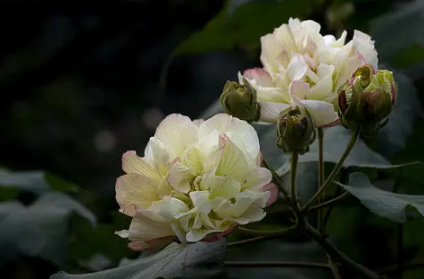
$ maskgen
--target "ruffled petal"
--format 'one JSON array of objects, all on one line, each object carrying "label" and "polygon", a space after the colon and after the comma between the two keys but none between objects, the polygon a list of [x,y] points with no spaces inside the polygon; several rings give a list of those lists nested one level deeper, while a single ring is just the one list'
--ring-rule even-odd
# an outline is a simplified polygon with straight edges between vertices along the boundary
[{"label": "ruffled petal", "polygon": [[145,159],[138,156],[137,155],[135,151],[128,151],[123,154],[122,159],[122,169],[128,174],[138,174],[159,179],[162,177],[155,167],[146,160]]},{"label": "ruffled petal", "polygon": [[248,69],[244,71],[243,76],[249,80],[253,80],[255,81],[257,85],[265,87],[273,87],[273,83],[271,77],[268,72],[260,68],[251,68],[253,69]]}]

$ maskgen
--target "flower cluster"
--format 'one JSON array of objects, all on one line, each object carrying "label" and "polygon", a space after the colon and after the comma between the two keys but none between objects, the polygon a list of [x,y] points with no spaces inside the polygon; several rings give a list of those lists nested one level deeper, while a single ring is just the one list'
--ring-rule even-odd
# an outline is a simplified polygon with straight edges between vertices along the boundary
[{"label": "flower cluster", "polygon": [[121,237],[127,237],[132,241],[128,246],[136,250],[145,250],[170,242],[176,237],[183,243],[204,240],[216,234],[222,234],[232,230],[236,226],[258,221],[264,218],[265,214],[263,209],[270,200],[271,192],[267,190],[272,177],[269,170],[261,167],[261,157],[257,133],[248,123],[226,114],[219,114],[205,121],[201,120],[191,121],[188,117],[177,114],[171,114],[162,121],[145,149],[144,157],[138,157],[134,151],[125,152],[122,159],[122,166],[126,174],[118,178],[116,184],[116,198],[124,214],[133,217],[129,230],[117,232]]},{"label": "flower cluster", "polygon": [[261,108],[260,121],[268,123],[276,123],[279,113],[298,107],[303,107],[308,110],[315,127],[328,126],[338,121],[337,109],[337,91],[352,75],[359,66],[366,64],[370,64],[376,72],[378,62],[377,53],[374,47],[374,43],[367,34],[354,30],[353,40],[345,44],[347,34],[345,30],[339,39],[331,35],[321,36],[320,31],[320,25],[312,20],[301,21],[297,19],[290,19],[288,24],[284,24],[278,28],[271,34],[267,34],[261,38],[261,61],[264,67],[245,70],[239,82],[243,84],[243,76],[257,91],[257,98]]}]

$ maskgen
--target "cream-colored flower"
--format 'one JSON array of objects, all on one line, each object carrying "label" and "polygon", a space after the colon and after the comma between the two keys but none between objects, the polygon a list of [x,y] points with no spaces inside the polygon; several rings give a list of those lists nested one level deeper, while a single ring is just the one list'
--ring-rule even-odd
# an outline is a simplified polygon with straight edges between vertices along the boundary
[{"label": "cream-colored flower", "polygon": [[123,213],[133,217],[129,230],[118,232],[120,236],[129,238],[132,242],[131,246],[142,247],[157,242],[156,239],[169,240],[168,236],[177,236],[181,242],[196,242],[215,233],[221,233],[232,229],[236,226],[258,221],[265,217],[264,209],[273,191],[264,190],[264,186],[268,187],[272,177],[269,170],[260,166],[261,159],[257,134],[253,127],[246,122],[225,114],[219,114],[205,121],[198,120],[192,121],[187,117],[179,114],[171,114],[163,120],[146,147],[144,157],[138,157],[134,151],[125,152],[122,159],[122,168],[127,173],[116,180],[116,198]]},{"label": "cream-colored flower", "polygon": [[[366,64],[370,64],[377,70],[378,61],[374,43],[368,35],[355,29],[353,39],[345,44],[346,34],[345,30],[339,39],[331,35],[321,36],[320,31],[320,25],[312,20],[302,21],[290,18],[289,23],[276,28],[273,33],[261,37],[261,61],[264,67],[246,70],[243,75],[247,80],[257,91],[257,97],[261,107],[261,122],[270,123],[276,123],[277,117],[280,112],[296,106],[306,107],[311,116],[316,127],[329,125],[337,121],[337,91],[352,75],[359,66]],[[239,75],[240,83],[244,80]]]}]

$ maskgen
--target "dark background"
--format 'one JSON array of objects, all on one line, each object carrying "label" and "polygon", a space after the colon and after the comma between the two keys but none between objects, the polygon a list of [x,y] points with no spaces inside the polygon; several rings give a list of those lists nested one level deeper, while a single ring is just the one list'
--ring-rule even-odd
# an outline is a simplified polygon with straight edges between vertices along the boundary
[{"label": "dark background", "polygon": [[[137,150],[141,155],[148,138],[152,136],[157,125],[167,114],[177,112],[196,118],[218,98],[226,80],[236,80],[238,71],[254,66],[259,66],[259,34],[264,35],[287,20],[287,15],[282,13],[278,24],[273,24],[277,15],[259,14],[239,18],[216,37],[207,34],[202,38],[210,44],[205,47],[194,45],[194,50],[181,51],[181,55],[174,52],[191,34],[200,30],[224,8],[224,1],[214,0],[134,0],[127,1],[0,1],[0,166],[12,170],[45,170],[76,184],[81,188],[74,196],[95,213],[108,232],[123,228],[129,220],[110,214],[118,209],[114,196],[114,180],[122,173],[120,163],[122,154],[128,150]],[[321,23],[323,33],[340,34],[342,29],[369,31],[371,19],[398,9],[397,5],[412,1],[359,0],[351,1],[325,0],[305,1],[303,5],[287,0],[286,11],[296,10],[292,17],[305,16]],[[34,259],[21,258],[17,263],[9,264],[4,278],[43,278],[56,271],[56,267]],[[423,74],[410,69],[423,59],[422,48],[412,44],[403,54],[387,55],[384,63],[403,68],[423,93]],[[125,241],[115,240],[119,249],[102,252],[114,260],[130,255],[125,246]],[[240,42],[225,45],[225,39],[239,30]],[[234,9],[245,2],[274,2],[270,1],[231,1]],[[354,7],[345,17],[341,7]],[[45,271],[35,277],[30,270]],[[24,195],[23,199],[27,204],[33,199]],[[251,32],[244,28],[259,27]],[[80,253],[72,250],[71,255]]]}]

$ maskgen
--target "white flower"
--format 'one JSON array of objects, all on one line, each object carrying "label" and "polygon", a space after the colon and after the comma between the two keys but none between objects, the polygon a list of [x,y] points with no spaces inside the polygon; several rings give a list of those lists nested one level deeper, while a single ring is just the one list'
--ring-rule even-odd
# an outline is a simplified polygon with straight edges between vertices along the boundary
[{"label": "white flower", "polygon": [[[374,43],[368,35],[356,30],[352,40],[345,45],[346,34],[345,30],[337,41],[333,35],[321,36],[319,24],[311,20],[302,21],[290,18],[289,23],[281,26],[272,33],[261,37],[261,60],[264,67],[246,70],[243,75],[247,80],[257,91],[257,97],[261,107],[261,114],[260,121],[267,123],[276,123],[278,114],[293,107],[302,106],[306,108],[310,114],[316,127],[329,125],[337,121],[337,91],[351,76],[358,67],[365,64],[371,64],[376,71],[378,62],[377,53],[374,47]],[[239,74],[240,84],[243,78]]]},{"label": "white flower", "polygon": [[139,249],[150,248],[162,240],[171,241],[169,236],[177,236],[182,243],[199,241],[212,234],[226,232],[237,226],[261,220],[265,215],[263,209],[270,199],[271,193],[269,186],[272,176],[269,170],[260,166],[261,159],[257,134],[253,127],[246,122],[225,114],[219,114],[205,121],[198,120],[192,121],[187,117],[179,114],[171,114],[163,120],[146,147],[144,157],[138,157],[134,151],[128,151],[122,157],[122,168],[127,173],[116,180],[116,198],[123,213],[133,217],[129,230],[116,233],[123,237],[128,237],[132,242],[129,247]]}]

